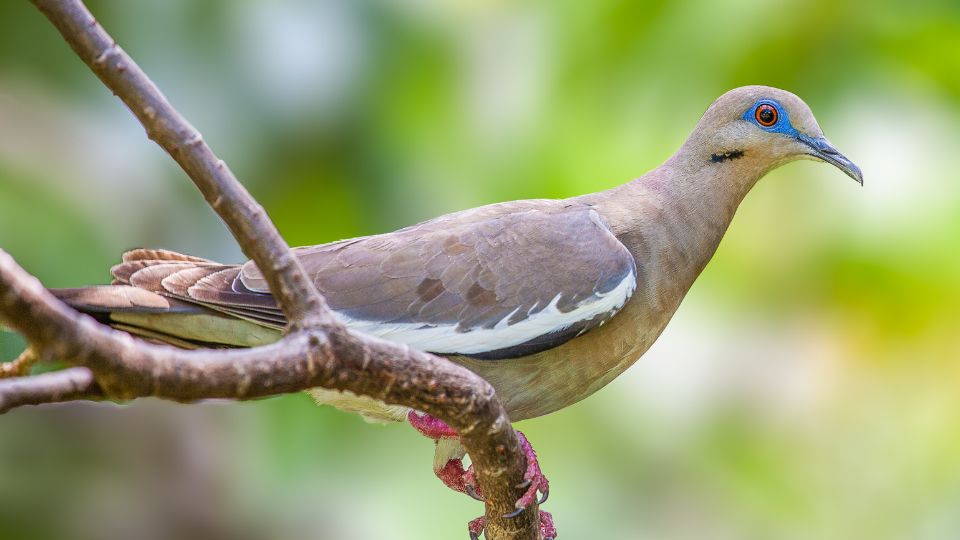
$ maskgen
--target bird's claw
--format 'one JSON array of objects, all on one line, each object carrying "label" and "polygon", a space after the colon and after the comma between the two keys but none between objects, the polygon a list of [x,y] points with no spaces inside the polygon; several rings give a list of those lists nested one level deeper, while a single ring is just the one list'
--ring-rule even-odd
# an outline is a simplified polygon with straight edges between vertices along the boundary
[{"label": "bird's claw", "polygon": [[476,482],[475,474],[472,465],[465,470],[461,460],[457,459],[450,459],[444,467],[436,471],[436,473],[443,483],[452,489],[466,494],[477,501],[485,502],[485,498]]},{"label": "bird's claw", "polygon": [[479,540],[479,537],[482,533],[485,527],[486,521],[485,517],[481,516],[469,522],[468,523],[468,532],[471,540]]},{"label": "bird's claw", "polygon": [[[548,486],[541,490],[542,498],[538,501],[538,505],[544,503],[548,499],[549,493],[549,488]],[[516,489],[522,489],[526,490],[533,483],[533,479],[528,479],[521,483],[516,485]]]},{"label": "bird's claw", "polygon": [[520,515],[526,508],[524,507],[521,507],[517,508],[513,511],[503,515],[504,518],[508,519],[516,517]]},{"label": "bird's claw", "polygon": [[[524,491],[520,498],[515,502],[515,510],[504,515],[505,519],[516,518],[532,505],[540,505],[546,502],[549,495],[549,483],[540,468],[536,454],[523,433],[517,432],[527,464],[523,479],[515,488]],[[442,482],[452,489],[466,494],[476,500],[486,502],[484,496],[477,483],[475,472],[472,465],[468,468],[464,468],[462,459],[454,458],[449,460],[435,472]],[[438,419],[425,414],[413,412],[408,414],[408,421],[424,435],[438,441],[459,436],[454,430]],[[551,514],[541,510],[539,514],[540,518],[540,538],[547,540],[554,540],[557,535]],[[468,530],[471,540],[478,540],[485,528],[487,522],[483,516],[468,523]]]},{"label": "bird's claw", "polygon": [[[549,493],[549,483],[540,469],[536,454],[523,433],[517,431],[521,446],[527,460],[527,469],[524,475],[524,481],[517,485],[517,489],[525,489],[524,493],[515,503],[516,510],[504,515],[505,518],[512,518],[518,516],[528,507],[535,503],[541,504],[547,500]],[[538,493],[542,493],[542,498],[538,498]]]},{"label": "bird's claw", "polygon": [[476,481],[475,472],[472,463],[463,475],[464,493],[476,500],[481,502],[485,502],[485,498],[480,491]]},{"label": "bird's claw", "polygon": [[[517,508],[513,511],[509,513],[503,515],[503,517],[508,519],[516,517],[520,515],[528,507],[522,506]],[[549,494],[549,490],[542,492],[542,496],[537,502],[538,505],[541,505],[547,501]]]},{"label": "bird's claw", "polygon": [[[539,514],[540,521],[539,526],[539,537],[545,540],[555,540],[557,536],[557,531],[553,521],[552,515],[548,512],[541,510]],[[486,521],[485,517],[480,517],[473,520],[468,523],[468,531],[471,540],[479,540],[480,535],[485,530]],[[517,514],[523,511],[522,507]]]},{"label": "bird's claw", "polygon": [[473,484],[468,482],[469,483],[465,483],[465,493],[472,498],[476,500],[481,502],[485,502],[485,498],[480,495],[477,491]]}]

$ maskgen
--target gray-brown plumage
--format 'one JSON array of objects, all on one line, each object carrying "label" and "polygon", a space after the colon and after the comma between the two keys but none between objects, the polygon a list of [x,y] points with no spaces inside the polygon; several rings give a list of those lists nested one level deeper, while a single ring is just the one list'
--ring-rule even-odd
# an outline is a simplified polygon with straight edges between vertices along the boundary
[{"label": "gray-brown plumage", "polygon": [[[611,190],[565,200],[530,200],[496,204],[450,214],[390,233],[296,249],[297,256],[333,309],[353,328],[444,355],[487,378],[496,389],[513,421],[547,414],[590,395],[635,362],[660,334],[689,288],[714,253],[741,200],[760,177],[781,164],[804,157],[832,163],[862,182],[859,170],[828,143],[806,105],[796,96],[778,89],[756,86],[728,91],[711,106],[677,154],[652,172]],[[227,265],[162,250],[133,250],[112,270],[116,285],[57,292],[66,302],[126,331],[180,346],[252,346],[276,340],[285,322],[255,265]],[[402,419],[407,410],[366,399],[317,389],[317,400],[380,419]]]}]

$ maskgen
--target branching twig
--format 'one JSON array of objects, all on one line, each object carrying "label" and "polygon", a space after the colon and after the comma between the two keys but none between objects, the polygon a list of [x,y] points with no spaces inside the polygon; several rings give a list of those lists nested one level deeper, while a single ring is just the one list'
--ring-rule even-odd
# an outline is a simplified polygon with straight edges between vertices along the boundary
[{"label": "branching twig", "polygon": [[33,348],[46,357],[61,358],[79,367],[45,375],[5,380],[0,386],[0,412],[20,405],[70,400],[92,394],[121,399],[152,396],[181,401],[215,398],[243,399],[320,387],[343,390],[424,411],[439,418],[458,430],[477,472],[480,485],[487,497],[488,539],[535,539],[538,521],[536,506],[514,519],[503,519],[522,490],[517,489],[526,466],[516,435],[491,386],[479,376],[444,359],[378,339],[349,332],[337,321],[263,210],[129,56],[120,49],[79,0],[31,0],[57,28],[80,57],[135,114],[152,138],[181,165],[234,235],[244,252],[258,264],[291,325],[286,335],[274,345],[245,350],[217,351],[187,351],[149,344],[99,324],[58,301],[4,252],[0,251],[0,318],[27,338]]},{"label": "branching twig", "polygon": [[74,400],[101,395],[96,384],[93,374],[88,368],[76,367],[34,376],[0,380],[0,414],[14,408],[22,406]]},{"label": "branching twig", "polygon": [[145,128],[148,137],[156,142],[179,164],[230,229],[243,251],[262,268],[269,286],[287,317],[295,325],[336,325],[328,310],[321,309],[325,303],[263,209],[237,180],[226,164],[213,153],[200,134],[170,103],[138,65],[125,53],[97,22],[80,0],[31,0],[60,32],[76,53],[112,92],[124,102]]}]

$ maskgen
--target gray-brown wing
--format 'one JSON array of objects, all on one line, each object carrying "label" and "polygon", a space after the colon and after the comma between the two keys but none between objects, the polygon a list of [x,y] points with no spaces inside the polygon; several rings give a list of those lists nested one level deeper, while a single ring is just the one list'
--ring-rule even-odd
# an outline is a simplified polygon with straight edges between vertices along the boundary
[{"label": "gray-brown wing", "polygon": [[[488,206],[439,218],[391,233],[296,250],[299,258],[331,306],[350,327],[435,353],[460,354],[483,358],[509,358],[552,348],[607,321],[626,303],[636,286],[636,261],[590,206],[559,201],[527,201]],[[207,294],[203,301],[223,305],[241,316],[243,310],[255,318],[271,310],[262,301],[269,290],[257,268],[248,262],[239,273],[205,270],[209,289],[195,285],[189,289],[192,297]]]}]

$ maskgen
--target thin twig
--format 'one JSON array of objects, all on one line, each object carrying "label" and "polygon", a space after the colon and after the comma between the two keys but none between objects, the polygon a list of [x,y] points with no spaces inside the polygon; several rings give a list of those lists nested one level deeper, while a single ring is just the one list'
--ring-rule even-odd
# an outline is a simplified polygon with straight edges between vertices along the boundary
[{"label": "thin twig", "polygon": [[27,347],[15,360],[8,362],[0,362],[0,379],[26,376],[34,364],[39,360],[39,356],[33,347]]},{"label": "thin twig", "polygon": [[75,400],[100,395],[92,372],[87,368],[77,367],[28,377],[12,378],[0,380],[0,414],[13,408],[28,405],[34,405]]},{"label": "thin twig", "polygon": [[264,210],[238,181],[227,165],[214,154],[201,135],[171,104],[144,72],[120,47],[79,0],[31,0],[53,24],[76,53],[112,92],[123,101],[143,125],[149,138],[161,146],[183,169],[201,192],[208,203],[222,218],[244,252],[262,269],[272,292],[289,320],[296,326],[318,326],[337,325],[320,295]]}]

